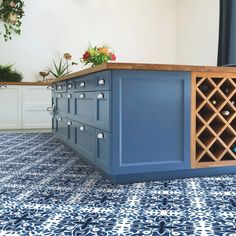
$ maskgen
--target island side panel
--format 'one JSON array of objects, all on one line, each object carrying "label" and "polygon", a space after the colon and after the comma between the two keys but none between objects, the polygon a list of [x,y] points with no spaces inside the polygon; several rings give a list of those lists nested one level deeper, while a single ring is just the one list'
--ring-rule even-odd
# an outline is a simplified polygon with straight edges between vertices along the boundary
[{"label": "island side panel", "polygon": [[191,97],[190,92],[191,72],[143,71],[114,70],[112,73],[112,161],[112,174],[116,175],[142,173],[149,173],[166,171],[185,170],[190,169],[190,103]]}]

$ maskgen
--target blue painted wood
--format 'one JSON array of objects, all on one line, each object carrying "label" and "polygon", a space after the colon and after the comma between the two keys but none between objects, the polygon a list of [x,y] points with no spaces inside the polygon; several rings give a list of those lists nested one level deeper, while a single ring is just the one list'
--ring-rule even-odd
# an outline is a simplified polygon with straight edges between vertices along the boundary
[{"label": "blue painted wood", "polygon": [[185,170],[190,168],[190,73],[186,72],[173,72],[141,71],[126,71],[118,70],[112,72],[112,112],[113,116],[112,125],[112,175],[139,173],[145,173],[175,170]]},{"label": "blue painted wood", "polygon": [[87,125],[77,122],[72,122],[71,128],[74,129],[74,146],[73,144],[74,147],[78,152],[80,154],[86,159],[91,162],[95,164],[95,157],[96,133],[96,129]]},{"label": "blue painted wood", "polygon": [[223,167],[216,167],[212,168],[196,169],[179,170],[167,171],[158,171],[145,173],[133,174],[127,174],[115,175],[109,176],[111,175],[105,175],[114,183],[124,183],[141,182],[146,181],[163,180],[176,179],[200,177],[212,176],[216,176],[234,174],[236,173],[236,166],[227,166]]},{"label": "blue painted wood", "polygon": [[57,118],[56,123],[57,129],[56,129],[57,131],[57,135],[62,139],[67,142],[68,142],[68,134],[69,136],[68,128],[68,121],[67,119],[63,117],[64,118],[59,117],[61,118]]},{"label": "blue painted wood", "polygon": [[[56,106],[53,122],[53,131],[59,139],[78,152],[81,157],[111,178],[113,182],[129,182],[161,179],[178,178],[235,173],[236,167],[223,167],[192,170],[190,166],[190,86],[191,75],[187,72],[113,70],[84,76],[65,82],[60,90],[57,84],[52,96],[52,101]],[[106,83],[100,86],[98,82],[102,77]],[[98,139],[98,133],[104,133],[104,139]],[[80,81],[85,81],[85,87],[80,87]],[[98,98],[99,93],[103,93],[104,97]],[[85,94],[85,98],[80,98],[80,94]],[[81,126],[85,126],[85,130],[80,130]],[[72,87],[67,86],[72,83]]]},{"label": "blue painted wood", "polygon": [[111,165],[110,146],[110,133],[100,130],[96,129],[96,166],[104,171],[108,174],[112,173],[111,172]]},{"label": "blue painted wood", "polygon": [[74,93],[74,98],[75,114],[72,119],[73,119],[80,122],[106,131],[110,131],[110,95],[109,91],[101,91],[97,92],[84,92]]},{"label": "blue painted wood", "polygon": [[57,84],[56,82],[55,90],[53,91],[63,93],[67,92],[67,83],[65,82],[58,82]]},{"label": "blue painted wood", "polygon": [[53,93],[52,96],[53,100],[53,104],[55,104],[54,112],[54,116],[55,115],[62,117],[66,117],[67,119],[68,112],[68,108],[67,101],[68,103],[67,93]]},{"label": "blue painted wood", "polygon": [[95,73],[96,85],[96,90],[103,90],[103,91],[107,90],[111,90],[111,71],[109,70],[105,71],[104,71],[97,73]]},{"label": "blue painted wood", "polygon": [[87,74],[89,75],[82,76],[78,78],[75,78],[74,81],[74,91],[92,91],[96,90],[96,84],[95,75],[93,74]]}]

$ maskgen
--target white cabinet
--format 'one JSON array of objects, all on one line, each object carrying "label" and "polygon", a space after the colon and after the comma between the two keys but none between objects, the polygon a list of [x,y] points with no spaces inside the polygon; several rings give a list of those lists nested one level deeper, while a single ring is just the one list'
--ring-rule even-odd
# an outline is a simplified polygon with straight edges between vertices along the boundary
[{"label": "white cabinet", "polygon": [[0,129],[18,129],[22,127],[22,93],[21,86],[16,86],[12,85],[12,86],[7,85],[3,85],[1,86],[0,87]]},{"label": "white cabinet", "polygon": [[0,85],[0,129],[23,129],[46,128],[51,128],[51,116],[49,111],[46,109],[51,106],[51,90],[46,86],[27,86],[19,85],[21,86],[11,85]]}]

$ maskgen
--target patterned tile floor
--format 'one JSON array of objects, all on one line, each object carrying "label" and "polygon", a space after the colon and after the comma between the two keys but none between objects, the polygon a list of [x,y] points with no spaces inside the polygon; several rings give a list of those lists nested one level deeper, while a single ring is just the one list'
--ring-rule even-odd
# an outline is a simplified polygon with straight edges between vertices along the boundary
[{"label": "patterned tile floor", "polygon": [[78,156],[60,143],[49,133],[1,133],[0,138],[0,235],[96,235],[100,236],[107,235],[155,235],[200,235],[236,235],[236,176],[231,176],[164,181],[160,181],[145,183],[139,183],[123,185],[113,185],[92,168],[79,160]]}]

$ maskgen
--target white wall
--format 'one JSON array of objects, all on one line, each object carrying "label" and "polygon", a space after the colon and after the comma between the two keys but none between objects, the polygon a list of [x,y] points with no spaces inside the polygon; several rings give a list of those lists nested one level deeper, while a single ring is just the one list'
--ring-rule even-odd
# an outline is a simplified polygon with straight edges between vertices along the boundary
[{"label": "white wall", "polygon": [[219,27],[219,0],[177,0],[177,35],[176,62],[179,64],[206,65],[210,65],[217,66],[218,37]]},{"label": "white wall", "polygon": [[[37,1],[25,0],[25,16],[23,20],[22,33],[20,37],[16,36],[10,41],[5,43],[1,38],[0,47],[0,64],[14,63],[16,68],[24,74],[24,81],[35,81],[40,79],[37,73],[48,66],[52,66],[52,58],[56,59],[63,55],[64,52],[71,52],[75,61],[79,60],[89,43],[94,44],[108,44],[114,49],[117,56],[117,61],[128,62],[172,63],[176,63],[176,0],[69,0],[43,0]],[[79,70],[80,66],[74,69]]]}]

